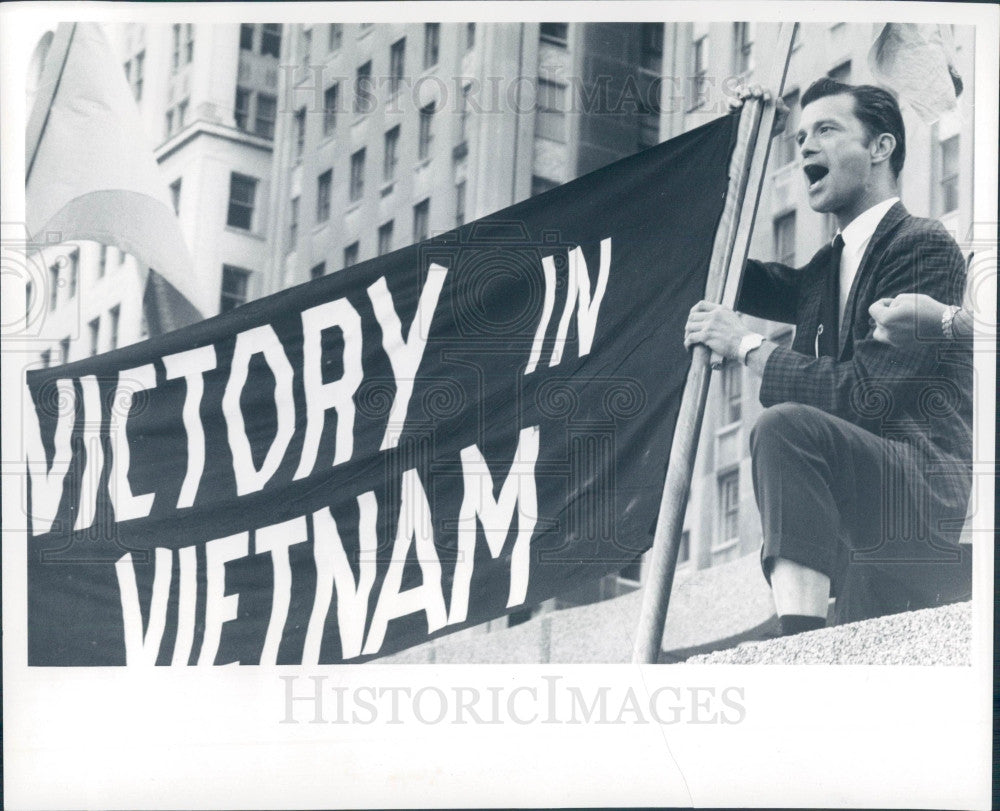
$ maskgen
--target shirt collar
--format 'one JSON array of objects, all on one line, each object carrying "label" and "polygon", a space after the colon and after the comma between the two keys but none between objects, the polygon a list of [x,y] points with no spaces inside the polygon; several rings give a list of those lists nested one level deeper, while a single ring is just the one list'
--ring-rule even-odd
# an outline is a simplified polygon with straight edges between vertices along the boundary
[{"label": "shirt collar", "polygon": [[855,253],[870,240],[884,216],[900,198],[895,196],[874,205],[859,215],[840,231],[843,238],[846,250]]}]

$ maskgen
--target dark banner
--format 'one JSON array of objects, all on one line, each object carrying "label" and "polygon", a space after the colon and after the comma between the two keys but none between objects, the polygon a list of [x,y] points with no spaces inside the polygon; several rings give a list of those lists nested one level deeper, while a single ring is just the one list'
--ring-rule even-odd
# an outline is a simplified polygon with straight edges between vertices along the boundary
[{"label": "dark banner", "polygon": [[364,661],[523,608],[624,567],[651,544],[675,420],[689,362],[681,341],[687,311],[702,296],[715,232],[724,203],[736,117],[727,117],[444,235],[254,302],[166,336],[61,367],[29,372],[25,435],[29,472],[29,661],[30,665],[308,664]]}]

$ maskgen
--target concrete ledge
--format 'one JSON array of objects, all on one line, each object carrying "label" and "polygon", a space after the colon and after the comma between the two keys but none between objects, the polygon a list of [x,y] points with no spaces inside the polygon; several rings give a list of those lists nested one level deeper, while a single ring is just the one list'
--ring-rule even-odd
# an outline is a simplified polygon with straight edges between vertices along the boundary
[{"label": "concrete ledge", "polygon": [[946,606],[896,614],[766,641],[745,643],[732,648],[690,658],[687,664],[785,664],[908,665],[971,665],[972,629],[971,602],[961,602]]}]

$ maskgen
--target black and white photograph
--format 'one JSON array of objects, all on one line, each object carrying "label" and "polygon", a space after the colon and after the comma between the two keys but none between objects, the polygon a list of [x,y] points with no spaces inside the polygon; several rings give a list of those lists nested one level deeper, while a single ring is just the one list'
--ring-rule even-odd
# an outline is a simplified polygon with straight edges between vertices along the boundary
[{"label": "black and white photograph", "polygon": [[4,797],[9,808],[798,807],[992,808],[992,797],[999,7],[974,3],[649,2],[591,3],[15,3],[0,9],[3,102],[2,281]]}]

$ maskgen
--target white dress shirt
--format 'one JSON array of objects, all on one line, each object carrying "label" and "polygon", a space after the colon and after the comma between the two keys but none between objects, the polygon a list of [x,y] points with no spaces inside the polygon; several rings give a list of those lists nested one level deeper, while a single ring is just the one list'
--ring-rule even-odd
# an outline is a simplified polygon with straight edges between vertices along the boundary
[{"label": "white dress shirt", "polygon": [[881,220],[893,205],[900,200],[895,196],[876,204],[859,215],[846,226],[840,233],[844,241],[843,253],[841,257],[839,283],[839,304],[840,324],[842,325],[847,301],[854,279],[868,245]]}]

